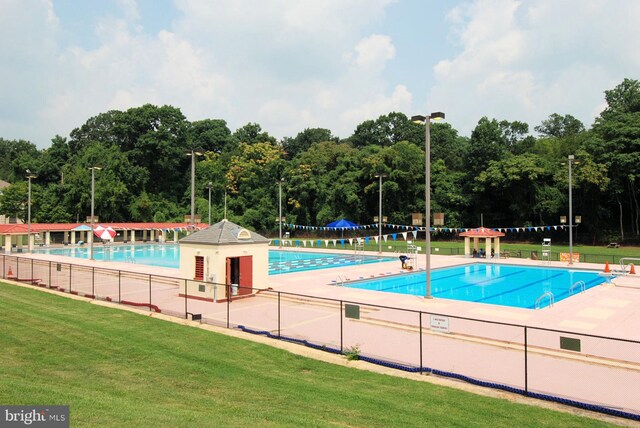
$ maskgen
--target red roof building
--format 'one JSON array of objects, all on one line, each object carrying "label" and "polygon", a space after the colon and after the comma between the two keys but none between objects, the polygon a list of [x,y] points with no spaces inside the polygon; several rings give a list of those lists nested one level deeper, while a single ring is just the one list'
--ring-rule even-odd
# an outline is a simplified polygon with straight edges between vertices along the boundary
[{"label": "red roof building", "polygon": [[[92,239],[91,226],[85,223],[60,223],[54,224],[32,223],[30,224],[0,224],[0,234],[4,241],[5,252],[9,253],[14,245],[20,247],[25,236],[27,236],[28,247],[33,248],[34,244],[49,246],[55,244],[73,245],[80,242],[87,243]],[[104,227],[111,227],[118,233],[115,239],[116,242],[133,243],[140,240],[144,242],[150,241],[164,242],[172,240],[176,241],[179,231],[186,231],[190,233],[194,231],[207,228],[208,224],[197,223],[193,226],[189,223],[160,223],[156,222],[134,223],[109,223],[105,222],[99,224]],[[168,236],[172,231],[174,236]]]},{"label": "red roof building", "polygon": [[[499,258],[500,252],[500,237],[505,236],[505,233],[489,228],[479,227],[481,228],[471,229],[459,234],[465,238],[465,256],[469,257],[473,256],[478,257],[482,254],[482,250],[484,250],[485,257],[488,253],[492,257]],[[485,245],[483,249],[480,245],[480,239],[485,239]],[[470,243],[472,237],[473,239],[473,254],[470,250]]]}]

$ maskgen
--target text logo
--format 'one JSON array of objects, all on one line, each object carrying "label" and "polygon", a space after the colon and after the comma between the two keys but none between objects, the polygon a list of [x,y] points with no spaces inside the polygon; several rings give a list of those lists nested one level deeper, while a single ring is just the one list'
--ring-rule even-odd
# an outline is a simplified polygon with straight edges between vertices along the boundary
[{"label": "text logo", "polygon": [[69,428],[69,406],[0,406],[0,426],[9,428],[20,427],[49,428]]}]

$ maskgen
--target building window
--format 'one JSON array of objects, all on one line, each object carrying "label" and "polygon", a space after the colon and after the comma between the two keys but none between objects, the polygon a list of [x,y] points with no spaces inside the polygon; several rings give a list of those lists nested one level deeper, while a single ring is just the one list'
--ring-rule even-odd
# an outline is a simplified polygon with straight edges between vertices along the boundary
[{"label": "building window", "polygon": [[195,259],[195,275],[194,279],[202,281],[204,278],[204,257],[202,256],[196,256]]}]

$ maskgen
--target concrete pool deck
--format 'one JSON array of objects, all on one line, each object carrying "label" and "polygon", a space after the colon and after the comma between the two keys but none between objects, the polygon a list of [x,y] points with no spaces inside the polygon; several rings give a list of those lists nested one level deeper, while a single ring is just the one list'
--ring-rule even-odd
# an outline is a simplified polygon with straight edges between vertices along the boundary
[{"label": "concrete pool deck", "polygon": [[[491,321],[565,330],[594,335],[600,335],[624,339],[637,340],[640,336],[640,274],[614,277],[610,284],[603,284],[539,310],[526,309],[437,298],[427,299],[423,297],[366,290],[337,286],[335,282],[377,278],[392,275],[404,275],[425,270],[426,259],[423,254],[418,256],[417,265],[413,271],[401,270],[400,260],[359,265],[304,271],[270,276],[268,286],[277,291],[301,294],[315,297],[395,307],[461,317],[485,319]],[[104,268],[178,278],[180,272],[176,269],[118,262],[107,262],[44,254],[16,254],[22,258],[31,258],[50,261],[60,261],[89,267]],[[435,269],[481,262],[546,267],[568,268],[567,263],[514,258],[498,259],[475,259],[462,256],[447,256],[431,255],[431,268]],[[603,271],[605,265],[590,263],[574,263],[572,269]],[[300,249],[304,252],[332,252],[353,255],[353,250]],[[396,258],[398,254],[382,252],[382,256]],[[369,251],[368,255],[377,255]]]},{"label": "concrete pool deck", "polygon": [[[412,271],[402,270],[398,261],[287,274],[270,277],[270,284],[275,290],[341,300],[404,308],[472,318],[480,318],[498,322],[533,325],[540,327],[574,331],[581,333],[638,340],[640,330],[640,275],[617,276],[611,283],[592,288],[541,310],[535,310],[436,298],[428,299],[423,297],[356,289],[332,285],[340,277],[346,282],[361,279],[370,279],[393,275],[400,275],[423,271],[426,263],[424,255],[418,255],[418,267]],[[546,262],[515,258],[489,260],[468,258],[461,256],[445,256],[431,255],[431,268],[435,269],[479,262],[545,267],[568,268],[567,262]],[[605,265],[589,263],[574,263],[571,268],[599,271],[603,271]],[[398,256],[391,253],[383,253],[382,256]]]}]

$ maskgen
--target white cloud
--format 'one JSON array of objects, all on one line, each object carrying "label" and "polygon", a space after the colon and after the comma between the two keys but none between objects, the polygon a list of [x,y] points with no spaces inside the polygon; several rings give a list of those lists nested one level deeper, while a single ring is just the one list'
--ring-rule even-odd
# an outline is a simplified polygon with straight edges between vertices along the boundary
[{"label": "white cloud", "polygon": [[375,99],[351,109],[345,111],[342,116],[343,121],[358,124],[365,120],[373,119],[393,111],[410,111],[412,103],[412,95],[404,85],[397,85],[394,89],[393,93],[388,97],[383,95],[378,95]]},{"label": "white cloud", "polygon": [[[411,96],[405,87],[387,83],[381,74],[387,63],[394,59],[395,49],[390,38],[383,34],[366,35],[370,24],[383,18],[391,0],[264,1],[250,0],[239,2],[200,0],[176,0],[176,6],[182,14],[172,20],[172,25],[153,34],[144,31],[142,18],[135,0],[117,0],[119,12],[92,18],[94,42],[85,46],[64,46],[57,32],[74,31],[66,28],[60,29],[51,2],[32,0],[25,2],[14,0],[0,4],[0,24],[15,21],[28,37],[20,37],[14,52],[29,52],[29,60],[42,62],[30,81],[22,81],[16,86],[30,89],[19,94],[6,87],[3,99],[21,100],[29,114],[12,123],[0,122],[0,136],[7,138],[28,138],[45,148],[54,134],[66,135],[94,115],[113,109],[125,109],[146,103],[169,104],[179,107],[189,120],[220,118],[227,120],[232,130],[251,122],[259,122],[266,131],[279,138],[294,135],[306,127],[324,127],[341,136],[347,137],[368,112],[377,115],[388,113],[393,106],[406,105]],[[19,82],[27,64],[23,60],[4,77]],[[48,46],[47,53],[33,55],[35,46]],[[347,53],[353,54],[353,62],[344,62]],[[41,89],[32,85],[34,81],[43,82]]]},{"label": "white cloud", "polygon": [[395,56],[395,48],[392,43],[390,37],[376,34],[363,39],[356,45],[355,50],[357,54],[354,61],[358,66],[369,69],[378,70],[382,70],[386,62]]},{"label": "white cloud", "polygon": [[437,81],[432,89],[429,98],[429,105],[437,105],[452,112],[448,116],[456,128],[468,135],[482,115],[500,119],[519,120],[529,123],[531,130],[552,113],[572,114],[589,126],[602,107],[603,91],[614,87],[626,77],[635,78],[640,67],[640,56],[636,49],[629,49],[634,40],[640,40],[640,27],[634,24],[640,21],[640,3],[629,1],[612,2],[601,0],[587,2],[567,1],[561,2],[545,0],[526,2],[511,0],[479,0],[459,6],[452,10],[448,17],[453,29],[452,38],[461,48],[459,55],[439,61],[433,68]]}]

